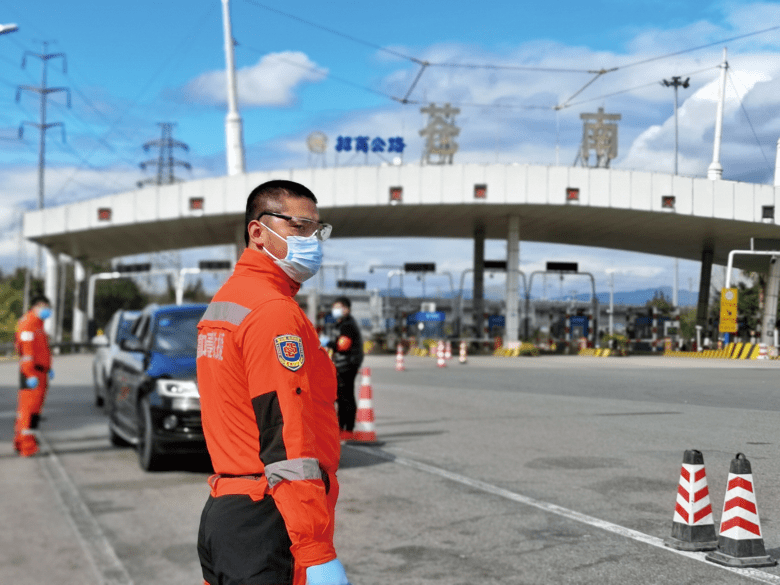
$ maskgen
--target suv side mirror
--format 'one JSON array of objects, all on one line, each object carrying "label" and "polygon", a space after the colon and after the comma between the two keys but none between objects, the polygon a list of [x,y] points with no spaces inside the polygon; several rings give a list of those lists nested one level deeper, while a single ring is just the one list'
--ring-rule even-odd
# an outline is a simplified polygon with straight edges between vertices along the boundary
[{"label": "suv side mirror", "polygon": [[140,340],[134,336],[130,336],[121,340],[120,345],[121,349],[132,352],[145,352],[145,348]]}]

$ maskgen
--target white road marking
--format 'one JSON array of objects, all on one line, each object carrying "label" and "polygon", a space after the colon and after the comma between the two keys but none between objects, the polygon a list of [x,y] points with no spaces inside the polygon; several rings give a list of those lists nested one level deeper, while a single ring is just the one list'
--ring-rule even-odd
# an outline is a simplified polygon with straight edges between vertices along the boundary
[{"label": "white road marking", "polygon": [[96,573],[101,585],[133,585],[133,581],[97,522],[82,499],[78,489],[67,474],[59,459],[41,433],[37,433],[42,449],[38,460],[41,468],[54,489],[64,513],[70,522],[87,557]]},{"label": "white road marking", "polygon": [[550,503],[525,496],[491,484],[410,459],[396,456],[379,448],[351,444],[346,445],[367,454],[377,456],[386,460],[459,483],[481,491],[545,511],[578,522],[591,526],[649,545],[704,563],[711,567],[728,571],[761,583],[780,585],[780,577],[757,569],[728,567],[710,562],[705,559],[706,552],[692,552],[677,550],[666,546],[663,540],[643,533]]}]

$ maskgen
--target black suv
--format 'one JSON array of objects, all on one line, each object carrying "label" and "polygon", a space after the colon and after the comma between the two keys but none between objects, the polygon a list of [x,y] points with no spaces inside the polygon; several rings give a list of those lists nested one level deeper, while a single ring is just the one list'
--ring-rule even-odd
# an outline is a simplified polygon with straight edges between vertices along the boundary
[{"label": "black suv", "polygon": [[163,305],[151,305],[145,308],[135,322],[130,336],[120,342],[121,351],[114,358],[106,399],[111,443],[117,446],[133,445],[137,447],[140,466],[147,471],[160,469],[169,455],[206,452],[196,375],[197,339],[197,325],[206,309],[206,304]]}]

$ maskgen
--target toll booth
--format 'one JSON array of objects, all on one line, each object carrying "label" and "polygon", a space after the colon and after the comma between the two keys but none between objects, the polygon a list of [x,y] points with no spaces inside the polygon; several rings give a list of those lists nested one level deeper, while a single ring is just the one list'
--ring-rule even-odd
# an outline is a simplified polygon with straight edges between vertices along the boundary
[{"label": "toll booth", "polygon": [[627,314],[627,331],[630,342],[635,350],[649,350],[654,352],[663,350],[663,339],[669,337],[677,344],[680,335],[679,314],[679,309],[674,310],[671,315],[663,315],[654,307],[642,309],[634,313]]},{"label": "toll booth", "polygon": [[442,311],[420,311],[407,316],[407,326],[410,331],[417,331],[417,335],[421,338],[442,338],[444,335],[444,329],[445,313]]},{"label": "toll booth", "polygon": [[590,318],[586,315],[571,315],[569,318],[570,339],[576,339],[585,338],[590,340]]},{"label": "toll booth", "polygon": [[492,338],[499,337],[503,338],[505,330],[505,317],[502,315],[488,315],[487,321],[488,327],[488,337]]}]

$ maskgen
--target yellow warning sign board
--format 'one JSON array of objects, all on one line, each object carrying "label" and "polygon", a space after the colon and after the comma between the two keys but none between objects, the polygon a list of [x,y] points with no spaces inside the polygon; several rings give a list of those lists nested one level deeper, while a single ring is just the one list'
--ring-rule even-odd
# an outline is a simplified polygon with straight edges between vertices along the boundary
[{"label": "yellow warning sign board", "polygon": [[738,288],[723,288],[721,292],[721,299],[720,320],[719,331],[723,333],[737,333],[737,322]]}]

